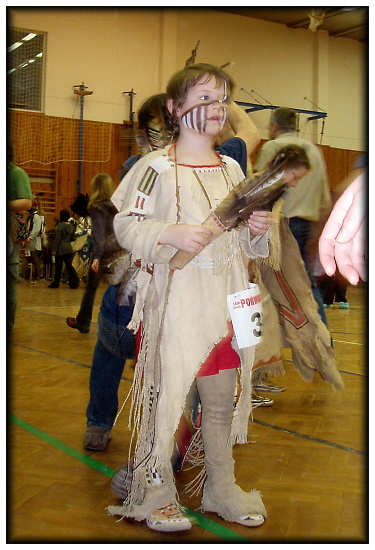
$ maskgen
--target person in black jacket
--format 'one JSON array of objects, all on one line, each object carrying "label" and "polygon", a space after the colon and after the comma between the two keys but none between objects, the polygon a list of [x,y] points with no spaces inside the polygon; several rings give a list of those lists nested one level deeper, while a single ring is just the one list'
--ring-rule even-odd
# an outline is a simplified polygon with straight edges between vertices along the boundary
[{"label": "person in black jacket", "polygon": [[65,263],[68,275],[70,288],[74,289],[79,286],[79,278],[72,264],[74,253],[71,242],[74,240],[74,226],[69,221],[70,215],[67,210],[64,209],[60,211],[59,218],[60,221],[56,228],[56,235],[52,247],[52,255],[55,256],[55,274],[53,282],[49,286],[49,288],[57,288],[59,287],[63,264]]},{"label": "person in black jacket", "polygon": [[88,206],[88,213],[91,219],[91,224],[92,230],[91,234],[92,244],[88,280],[86,288],[77,317],[68,317],[66,320],[67,324],[72,328],[78,329],[81,333],[89,333],[93,308],[96,292],[102,277],[101,261],[105,250],[106,236],[112,232],[112,223],[113,217],[117,210],[113,204],[109,199],[113,193],[114,185],[112,177],[105,173],[98,173],[92,180],[90,184],[91,191]]}]

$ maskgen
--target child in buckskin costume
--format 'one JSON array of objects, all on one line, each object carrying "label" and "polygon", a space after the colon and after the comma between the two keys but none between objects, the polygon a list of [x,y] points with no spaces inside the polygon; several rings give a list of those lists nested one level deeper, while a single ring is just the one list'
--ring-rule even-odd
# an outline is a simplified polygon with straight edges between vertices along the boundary
[{"label": "child in buckskin costume", "polygon": [[[179,509],[171,462],[173,436],[179,422],[190,387],[196,381],[202,406],[202,434],[206,475],[202,501],[203,510],[215,512],[225,519],[251,527],[261,525],[267,515],[259,491],[244,492],[235,482],[232,444],[246,442],[251,400],[251,370],[255,348],[237,350],[226,302],[227,295],[248,288],[248,271],[244,258],[268,255],[268,232],[273,216],[268,212],[256,212],[251,215],[246,226],[226,232],[209,244],[211,232],[200,224],[236,184],[243,180],[243,174],[237,162],[228,157],[219,155],[214,151],[214,139],[225,122],[225,107],[232,89],[232,81],[221,69],[205,64],[188,66],[172,78],[167,89],[169,109],[179,126],[179,139],[170,147],[147,155],[134,166],[112,198],[119,211],[114,220],[114,229],[119,244],[131,253],[131,260],[141,266],[134,278],[137,287],[135,308],[129,328],[135,330],[143,323],[143,336],[133,383],[132,412],[137,438],[132,466],[132,479],[128,495],[122,507],[108,506],[109,513],[145,521],[151,529],[162,531],[188,530],[192,525]],[[168,264],[177,249],[198,254],[182,271],[172,271]],[[241,369],[241,393],[236,413],[233,417],[233,399],[238,368]]]},{"label": "child in buckskin costume", "polygon": [[[176,145],[160,153],[153,153],[138,163],[113,198],[121,212],[115,220],[115,231],[120,244],[132,252],[134,261],[142,266],[136,277],[137,287],[137,301],[132,321],[128,328],[136,329],[142,320],[144,327],[144,337],[134,383],[133,408],[138,434],[137,446],[124,493],[127,497],[122,507],[108,507],[111,513],[146,521],[150,528],[162,531],[187,530],[191,525],[178,509],[170,462],[173,436],[183,409],[186,395],[192,382],[196,379],[203,410],[201,433],[204,445],[206,478],[203,495],[203,510],[213,511],[228,520],[251,526],[262,524],[266,513],[258,492],[245,493],[234,483],[231,444],[245,442],[249,412],[250,371],[253,361],[254,349],[236,350],[229,319],[225,318],[226,304],[218,307],[221,298],[235,289],[246,288],[248,277],[241,260],[242,250],[253,258],[260,254],[273,268],[279,267],[277,252],[267,261],[268,251],[264,231],[270,220],[269,213],[258,213],[250,219],[251,241],[239,239],[230,234],[246,233],[247,229],[229,231],[205,249],[205,232],[197,226],[231,188],[243,178],[231,160],[222,156],[220,164],[210,157],[207,161],[192,149],[182,147],[188,141],[178,139]],[[213,124],[223,125],[223,116],[214,111],[225,106],[216,86],[222,76],[215,69],[200,65],[193,83],[181,105],[178,93],[173,94],[173,78],[169,87],[171,112],[179,118],[182,135],[189,129],[191,137],[211,135]],[[168,263],[177,248],[199,253],[182,272],[170,273]],[[234,369],[242,366],[241,380],[243,384],[237,417],[233,422],[233,394],[236,378]],[[187,222],[195,224],[192,239],[188,244],[167,229],[180,225],[176,232],[187,229]],[[203,84],[207,87],[201,95],[194,96],[189,104],[189,93]],[[201,311],[211,294],[217,304],[210,301],[206,311]],[[222,180],[221,195],[215,184],[221,176]],[[230,81],[223,79],[225,93],[230,87]],[[206,326],[210,329],[211,339],[201,329]],[[268,332],[271,325],[266,321]]]}]

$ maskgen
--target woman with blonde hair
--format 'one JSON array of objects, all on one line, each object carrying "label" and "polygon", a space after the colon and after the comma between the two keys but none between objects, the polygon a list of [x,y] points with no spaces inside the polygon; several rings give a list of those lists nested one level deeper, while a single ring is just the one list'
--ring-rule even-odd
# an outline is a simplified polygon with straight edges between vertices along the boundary
[{"label": "woman with blonde hair", "polygon": [[114,184],[111,176],[105,173],[99,173],[90,181],[90,195],[88,205],[88,213],[91,218],[92,230],[92,248],[90,256],[90,267],[87,285],[82,300],[80,310],[77,317],[68,317],[66,321],[69,327],[78,329],[82,333],[89,333],[93,307],[96,291],[101,280],[102,272],[100,265],[104,252],[106,236],[112,232],[112,222],[113,216],[117,211],[110,199],[114,189]]}]

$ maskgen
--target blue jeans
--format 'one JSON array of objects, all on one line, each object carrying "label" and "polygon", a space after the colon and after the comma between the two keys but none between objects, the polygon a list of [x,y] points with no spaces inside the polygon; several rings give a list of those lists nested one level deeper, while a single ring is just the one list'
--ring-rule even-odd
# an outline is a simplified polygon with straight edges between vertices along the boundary
[{"label": "blue jeans", "polygon": [[110,285],[103,296],[98,321],[98,337],[93,356],[90,378],[90,398],[86,413],[87,419],[87,426],[97,426],[108,430],[112,428],[118,409],[118,390],[126,359],[134,358],[135,338],[133,333],[126,329],[133,312],[133,303],[129,306],[117,306],[116,299],[118,285]]},{"label": "blue jeans", "polygon": [[311,283],[312,292],[317,303],[319,315],[327,327],[327,321],[323,304],[323,301],[321,293],[317,285],[316,278],[312,275],[308,266],[307,249],[307,245],[311,230],[311,226],[312,222],[298,217],[289,218],[289,226],[298,244],[305,267]]}]

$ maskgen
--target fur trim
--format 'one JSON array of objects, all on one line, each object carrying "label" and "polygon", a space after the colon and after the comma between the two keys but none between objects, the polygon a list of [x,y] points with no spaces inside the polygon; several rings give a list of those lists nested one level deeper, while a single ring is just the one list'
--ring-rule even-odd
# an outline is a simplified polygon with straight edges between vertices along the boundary
[{"label": "fur trim", "polygon": [[265,381],[269,378],[274,377],[285,375],[285,370],[282,359],[277,361],[270,364],[266,364],[258,367],[253,367],[252,374],[252,385],[255,386],[261,382]]}]

